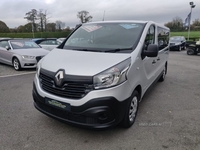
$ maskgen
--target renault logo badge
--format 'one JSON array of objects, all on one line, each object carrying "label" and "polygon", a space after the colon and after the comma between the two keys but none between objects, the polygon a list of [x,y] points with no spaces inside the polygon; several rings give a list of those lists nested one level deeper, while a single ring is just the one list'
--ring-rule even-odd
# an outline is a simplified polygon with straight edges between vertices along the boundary
[{"label": "renault logo badge", "polygon": [[55,81],[56,85],[60,87],[62,84],[64,77],[64,70],[60,70],[60,72],[59,70],[55,76]]}]

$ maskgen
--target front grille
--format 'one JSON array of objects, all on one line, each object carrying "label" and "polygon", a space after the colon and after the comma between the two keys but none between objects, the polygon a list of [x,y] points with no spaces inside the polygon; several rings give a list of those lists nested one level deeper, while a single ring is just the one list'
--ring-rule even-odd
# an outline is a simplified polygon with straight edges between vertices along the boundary
[{"label": "front grille", "polygon": [[170,46],[174,46],[176,44],[174,43],[170,43]]},{"label": "front grille", "polygon": [[93,89],[92,83],[89,83],[81,81],[72,80],[68,80],[65,78],[62,86],[61,87],[57,87],[55,84],[53,76],[48,75],[41,72],[39,77],[41,86],[43,90],[47,92],[61,97],[74,99],[78,99],[82,98]]}]

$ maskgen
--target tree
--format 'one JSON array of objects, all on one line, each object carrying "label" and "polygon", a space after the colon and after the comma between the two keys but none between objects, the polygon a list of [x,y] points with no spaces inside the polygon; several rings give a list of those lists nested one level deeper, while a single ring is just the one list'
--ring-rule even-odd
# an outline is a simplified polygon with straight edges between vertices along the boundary
[{"label": "tree", "polygon": [[28,20],[27,21],[32,23],[32,30],[35,31],[36,31],[36,26],[35,22],[38,18],[37,19],[38,14],[36,13],[38,13],[36,9],[32,9],[32,10],[26,13],[24,18]]},{"label": "tree", "polygon": [[24,31],[24,27],[25,26],[22,25],[18,26],[17,31],[19,33],[25,32]]},{"label": "tree", "polygon": [[46,17],[46,15],[44,14],[42,9],[41,8],[38,12],[37,16],[39,21],[38,26],[39,24],[40,31],[43,32],[44,30],[44,21]]},{"label": "tree", "polygon": [[65,29],[62,30],[65,32],[71,32],[72,31],[68,25]]},{"label": "tree", "polygon": [[38,26],[38,27],[41,32],[46,31],[46,26],[48,22],[49,17],[48,16],[47,11],[46,9],[43,13],[43,11],[41,8],[38,12],[37,17],[39,21]]},{"label": "tree", "polygon": [[46,31],[51,32],[55,32],[56,30],[56,24],[54,23],[48,23],[46,26]]},{"label": "tree", "polygon": [[165,26],[169,27],[171,30],[172,31],[183,31],[184,30],[183,25],[183,20],[179,17],[175,17],[175,19],[174,17],[172,21],[165,24]]},{"label": "tree", "polygon": [[7,25],[2,21],[0,21],[0,33],[6,33],[10,32],[10,31]]},{"label": "tree", "polygon": [[65,28],[65,23],[59,20],[57,20],[56,23],[56,29],[60,31]]},{"label": "tree", "polygon": [[191,29],[194,30],[200,30],[200,19],[195,19],[193,22],[192,26],[191,24]]},{"label": "tree", "polygon": [[79,12],[78,12],[77,16],[80,20],[82,24],[83,23],[90,22],[91,21],[93,17],[88,14],[90,13],[84,10]]}]

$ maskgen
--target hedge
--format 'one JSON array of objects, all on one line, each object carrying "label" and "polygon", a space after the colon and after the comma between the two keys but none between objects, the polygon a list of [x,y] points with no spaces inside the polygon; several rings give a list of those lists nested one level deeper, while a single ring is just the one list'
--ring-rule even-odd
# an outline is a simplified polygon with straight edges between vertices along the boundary
[{"label": "hedge", "polygon": [[0,37],[4,37],[15,38],[57,38],[66,37],[68,36],[70,32],[38,32],[34,33],[34,35],[33,37],[33,33],[0,33]]}]

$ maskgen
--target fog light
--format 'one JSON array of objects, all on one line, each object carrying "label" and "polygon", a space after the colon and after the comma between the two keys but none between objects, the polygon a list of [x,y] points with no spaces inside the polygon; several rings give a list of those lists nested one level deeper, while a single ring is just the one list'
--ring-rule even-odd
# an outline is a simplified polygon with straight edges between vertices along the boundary
[{"label": "fog light", "polygon": [[102,112],[104,113],[100,113],[98,119],[101,120],[105,120],[109,117],[108,116],[106,112]]}]

